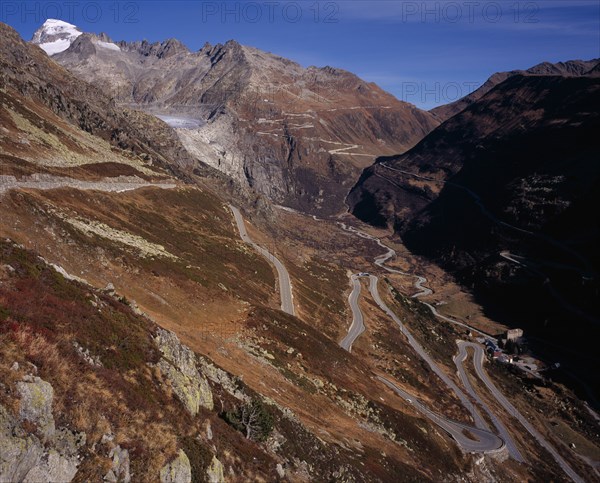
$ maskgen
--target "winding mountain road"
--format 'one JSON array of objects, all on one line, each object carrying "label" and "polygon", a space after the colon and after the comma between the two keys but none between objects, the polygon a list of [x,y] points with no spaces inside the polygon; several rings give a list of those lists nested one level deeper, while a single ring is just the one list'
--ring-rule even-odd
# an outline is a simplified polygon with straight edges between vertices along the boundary
[{"label": "winding mountain road", "polygon": [[[462,364],[467,357],[467,347],[474,349],[473,362],[477,376],[500,405],[510,414],[521,423],[528,433],[534,437],[540,445],[546,449],[565,473],[576,483],[584,483],[583,479],[575,472],[556,450],[508,400],[497,388],[490,379],[483,367],[485,353],[481,345],[463,341],[457,341],[459,352],[454,358],[460,380],[471,397],[486,411],[501,437],[494,435],[471,401],[458,387],[437,365],[394,313],[382,300],[378,291],[378,277],[369,274],[370,282],[369,290],[373,299],[384,313],[388,315],[399,327],[415,351],[456,395],[464,406],[472,415],[477,428],[452,421],[433,412],[408,393],[383,376],[377,375],[378,379],[419,410],[431,420],[450,434],[465,451],[482,452],[498,452],[504,444],[509,453],[515,460],[523,463],[524,459],[504,425],[494,414],[486,403],[481,399],[472,386]],[[385,262],[395,255],[395,251],[385,245],[378,239],[351,227],[341,224],[343,228],[364,238],[372,239],[386,250],[385,254],[375,258],[375,264],[389,271],[406,275],[410,274],[384,266]],[[439,314],[433,305],[424,303],[436,317],[454,324],[462,325],[489,337],[488,335],[465,324]],[[416,288],[423,289],[426,278],[417,276]],[[355,307],[360,310],[356,301],[361,290],[356,294]],[[412,297],[423,296],[421,291]],[[466,435],[477,437],[476,442]]]},{"label": "winding mountain road", "polygon": [[429,355],[410,333],[399,319],[383,301],[380,296],[377,288],[378,277],[364,273],[351,275],[353,289],[348,299],[353,315],[352,324],[345,338],[340,342],[340,346],[350,352],[352,345],[357,338],[365,329],[363,315],[358,304],[361,288],[360,278],[369,276],[369,290],[374,300],[383,311],[398,324],[401,331],[407,338],[409,343],[417,353],[429,366],[434,373],[457,395],[464,407],[468,409],[474,419],[476,427],[456,422],[443,417],[432,411],[425,406],[414,397],[381,375],[377,375],[378,379],[389,387],[431,420],[451,435],[466,452],[493,452],[501,450],[504,446],[503,440],[491,433],[488,426],[468,397],[455,384],[437,365]]},{"label": "winding mountain road", "polygon": [[378,379],[403,398],[432,421],[447,432],[466,452],[477,453],[483,453],[498,452],[502,450],[504,446],[504,441],[489,431],[479,429],[465,424],[450,420],[437,414],[428,408],[417,399],[387,379],[381,376],[377,376]]},{"label": "winding mountain road", "polygon": [[[501,451],[504,447],[504,441],[492,433],[486,423],[470,400],[456,385],[437,365],[397,317],[382,300],[377,289],[378,277],[368,274],[370,281],[369,290],[374,300],[385,313],[397,323],[401,331],[407,338],[409,343],[421,358],[425,360],[433,372],[444,381],[457,396],[463,405],[472,415],[475,421],[476,427],[450,420],[432,411],[412,395],[402,389],[388,379],[380,375],[376,377],[428,418],[443,429],[467,452],[487,453]],[[360,293],[360,278],[368,275],[356,274],[351,277],[354,287],[349,299],[354,318],[351,328],[347,336],[340,344],[344,348],[349,351],[353,342],[364,329],[363,317],[358,304],[358,297]]]},{"label": "winding mountain road", "polygon": [[466,347],[470,347],[474,349],[474,365],[478,377],[503,408],[520,422],[524,427],[537,441],[537,442],[549,452],[560,467],[572,480],[578,483],[583,483],[584,481],[569,465],[556,450],[508,400],[497,388],[493,383],[483,368],[484,352],[481,345],[463,341],[458,341],[459,348],[462,352],[466,351]]},{"label": "winding mountain road", "polygon": [[[472,415],[477,428],[450,420],[433,412],[412,395],[402,389],[388,379],[380,375],[375,377],[387,386],[445,431],[467,452],[490,453],[502,451],[505,446],[511,457],[520,462],[524,462],[524,458],[516,446],[507,429],[475,391],[467,377],[463,365],[467,357],[467,348],[472,347],[474,351],[473,360],[476,374],[499,404],[522,424],[525,428],[551,455],[564,472],[576,483],[585,482],[569,465],[555,449],[507,399],[490,380],[483,367],[484,351],[481,345],[463,341],[457,341],[459,352],[454,358],[460,380],[471,397],[486,411],[499,433],[500,437],[493,434],[471,401],[458,387],[437,365],[394,313],[382,300],[378,291],[378,277],[369,274],[370,282],[369,290],[375,302],[398,326],[416,352],[455,394]],[[377,266],[389,272],[416,277],[415,287],[420,290],[411,297],[416,298],[432,294],[432,291],[423,285],[428,279],[385,266],[386,262],[397,254],[394,250],[382,243],[380,239],[338,221],[343,229],[363,238],[372,240],[386,251],[383,255],[376,257],[374,261]],[[353,320],[347,336],[339,344],[349,352],[354,341],[365,330],[363,316],[357,301],[361,293],[360,278],[368,275],[361,273],[351,275],[353,289],[349,297],[349,301],[353,315]],[[463,326],[488,337],[489,335],[472,327],[440,314],[431,304],[422,302],[427,306],[434,316],[451,323]],[[509,260],[510,254],[504,254]]]},{"label": "winding mountain road", "polygon": [[[389,267],[385,265],[389,260],[397,255],[395,250],[382,243],[380,239],[367,233],[363,232],[338,221],[338,225],[344,230],[362,238],[371,240],[386,251],[385,253],[374,258],[374,264],[388,272],[415,278],[414,287],[419,291],[410,296],[413,298],[421,298],[433,294],[432,290],[424,285],[427,283],[427,278]],[[464,323],[444,316],[439,313],[433,305],[425,302],[421,302],[437,317],[447,321],[456,325],[462,326],[485,337],[492,338],[492,336],[474,327]]]},{"label": "winding mountain road", "polygon": [[348,298],[348,300],[353,316],[352,323],[348,332],[344,339],[340,342],[340,346],[349,352],[351,352],[352,345],[355,341],[365,330],[363,314],[358,305],[358,299],[361,292],[360,274],[353,274],[351,277],[353,288]]},{"label": "winding mountain road", "polygon": [[242,241],[250,245],[264,257],[275,266],[278,276],[278,281],[281,300],[281,310],[291,315],[295,315],[295,310],[293,302],[293,297],[291,280],[288,272],[284,265],[277,257],[261,246],[255,243],[250,237],[247,232],[243,218],[238,208],[234,207],[233,205],[229,205],[234,217]]},{"label": "winding mountain road", "polygon": [[474,327],[454,319],[445,316],[439,313],[436,308],[432,305],[426,302],[420,302],[424,305],[429,309],[434,316],[438,318],[446,321],[455,325],[458,325],[468,329],[473,332],[480,334],[480,335],[492,340],[497,341],[493,336]]},{"label": "winding mountain road", "polygon": [[467,392],[479,405],[485,411],[496,428],[499,434],[504,441],[511,456],[520,463],[525,461],[505,426],[496,416],[486,403],[480,397],[473,387],[469,380],[468,376],[463,367],[463,362],[468,358],[467,347],[472,347],[477,348],[473,356],[473,360],[476,371],[478,375],[483,371],[483,358],[478,358],[478,349],[483,355],[483,351],[478,345],[459,340],[457,342],[459,349],[459,354],[454,357],[454,362],[457,368],[458,374],[461,381]]},{"label": "winding mountain road", "polygon": [[381,298],[378,289],[378,277],[370,274],[370,283],[369,290],[373,299],[383,312],[397,324],[400,330],[405,336],[409,344],[415,351],[427,364],[430,368],[455,394],[462,404],[471,414],[477,428],[484,430],[489,431],[489,427],[471,401],[457,385],[442,370],[410,332],[397,316],[385,303]]},{"label": "winding mountain road", "polygon": [[[380,163],[379,165],[391,171],[397,172],[403,175],[438,183],[453,187],[464,191],[473,199],[483,215],[499,226],[506,228],[543,241],[563,251],[578,260],[586,268],[583,270],[577,269],[588,278],[595,278],[599,276],[595,271],[589,260],[568,245],[540,232],[535,232],[521,228],[501,220],[489,211],[478,194],[466,187],[448,180],[444,181],[392,167],[384,163]],[[538,269],[533,269],[531,265],[527,265],[528,269],[544,279],[544,284],[550,293],[563,308],[595,324],[600,324],[599,319],[587,313],[579,307],[569,303],[565,297],[552,285],[551,280],[548,275]],[[525,264],[517,260],[510,255],[506,256],[501,253],[502,257],[512,262],[525,266]],[[402,189],[398,184],[382,175],[376,173],[379,177],[396,186]]]}]

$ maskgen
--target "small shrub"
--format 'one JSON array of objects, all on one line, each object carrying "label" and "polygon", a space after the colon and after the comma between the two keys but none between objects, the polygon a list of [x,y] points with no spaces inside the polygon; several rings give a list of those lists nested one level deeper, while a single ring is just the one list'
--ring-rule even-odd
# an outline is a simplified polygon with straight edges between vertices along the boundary
[{"label": "small shrub", "polygon": [[261,442],[266,440],[272,431],[274,426],[274,420],[272,415],[263,402],[255,398],[252,402],[241,406],[232,411],[225,413],[224,418],[226,422],[238,430],[245,434],[246,438],[256,441]]},{"label": "small shrub", "polygon": [[0,305],[0,321],[2,321],[6,320],[10,316],[10,312],[9,309]]}]

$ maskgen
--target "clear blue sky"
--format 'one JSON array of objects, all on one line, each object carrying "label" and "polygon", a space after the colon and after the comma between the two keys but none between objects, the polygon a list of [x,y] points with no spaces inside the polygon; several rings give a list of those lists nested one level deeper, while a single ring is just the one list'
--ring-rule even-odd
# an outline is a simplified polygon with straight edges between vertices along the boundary
[{"label": "clear blue sky", "polygon": [[425,108],[448,102],[467,93],[496,71],[526,68],[541,62],[600,57],[600,0],[541,0],[535,1],[503,0],[409,1],[399,0],[377,1],[288,1],[284,0],[262,1],[88,1],[84,0],[28,1],[0,0],[0,20],[14,26],[27,41],[47,17],[64,19],[89,32],[106,32],[115,40],[162,40],[172,37],[179,39],[192,49],[199,49],[207,41],[214,44],[230,39],[287,57],[304,65],[333,66],[347,69],[370,81],[374,81],[397,97]]}]

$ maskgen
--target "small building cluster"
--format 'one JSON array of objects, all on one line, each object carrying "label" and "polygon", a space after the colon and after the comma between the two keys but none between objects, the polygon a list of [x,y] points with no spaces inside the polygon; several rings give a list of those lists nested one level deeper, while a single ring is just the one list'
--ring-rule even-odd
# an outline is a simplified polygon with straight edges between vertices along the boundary
[{"label": "small building cluster", "polygon": [[[477,339],[479,342],[484,344],[487,355],[495,361],[504,364],[509,364],[536,377],[541,377],[538,372],[540,369],[540,363],[537,359],[530,355],[526,355],[527,351],[526,341],[523,337],[524,331],[521,329],[510,329],[498,340],[491,337]],[[561,365],[557,363],[551,368],[557,368]]]},{"label": "small building cluster", "polygon": [[513,356],[504,352],[498,345],[496,341],[492,339],[486,339],[485,341],[486,351],[491,358],[500,362],[512,364],[513,362]]},{"label": "small building cluster", "polygon": [[506,340],[511,340],[516,341],[523,337],[523,330],[518,328],[514,329],[511,329],[506,332]]},{"label": "small building cluster", "polygon": [[503,337],[499,339],[499,344],[501,348],[508,353],[517,354],[521,354],[526,352],[526,345],[523,339],[524,331],[518,328],[507,330]]}]

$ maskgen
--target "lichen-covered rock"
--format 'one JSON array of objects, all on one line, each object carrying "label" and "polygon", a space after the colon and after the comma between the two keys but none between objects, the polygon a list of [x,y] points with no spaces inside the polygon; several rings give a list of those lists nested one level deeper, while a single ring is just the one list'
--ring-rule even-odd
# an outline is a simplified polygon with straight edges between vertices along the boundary
[{"label": "lichen-covered rock", "polygon": [[[81,441],[82,437],[74,435],[65,429],[56,432],[56,441],[48,441],[44,443],[35,436],[26,432],[20,425],[18,420],[12,417],[4,407],[0,406],[0,482],[11,482],[15,481],[36,483],[41,481],[48,482],[70,482],[75,476],[79,462],[76,454],[78,445],[74,441]],[[55,447],[48,447],[51,443]]]},{"label": "lichen-covered rock", "polygon": [[131,481],[130,472],[130,462],[128,450],[124,449],[117,445],[109,452],[109,458],[112,458],[112,467],[104,477],[104,480],[111,483],[128,483]]},{"label": "lichen-covered rock", "polygon": [[200,367],[203,374],[209,379],[220,386],[231,395],[237,399],[244,402],[249,402],[249,398],[238,386],[234,377],[216,366],[209,360],[199,356],[198,361]]},{"label": "lichen-covered rock", "polygon": [[214,456],[207,470],[207,481],[210,483],[224,483],[225,479],[224,478],[224,471],[222,463]]},{"label": "lichen-covered rock", "polygon": [[191,471],[191,467],[189,459],[183,450],[180,450],[178,456],[172,461],[163,467],[160,473],[160,483],[190,483],[192,478]]},{"label": "lichen-covered rock", "polygon": [[65,428],[57,428],[55,433],[54,442],[53,440],[54,448],[60,453],[66,456],[72,457],[76,457],[79,449],[85,445],[87,437],[84,432],[77,433]]},{"label": "lichen-covered rock", "polygon": [[55,422],[52,413],[52,404],[54,392],[52,386],[47,382],[42,380],[38,377],[34,377],[28,376],[24,381],[17,383],[17,390],[21,398],[19,416],[22,421],[27,420],[37,425],[40,432],[46,438],[52,438],[55,430]]},{"label": "lichen-covered rock", "polygon": [[37,463],[41,457],[43,449],[38,439],[19,431],[18,423],[6,410],[4,407],[0,406],[0,481],[22,481],[27,474]]},{"label": "lichen-covered rock", "polygon": [[69,482],[74,478],[77,471],[78,460],[65,457],[55,450],[51,449],[41,457],[37,465],[31,469],[23,480],[23,483],[56,482],[56,483]]},{"label": "lichen-covered rock", "polygon": [[213,434],[210,420],[207,420],[205,424],[206,432],[206,439],[210,441],[211,440],[213,439]]},{"label": "lichen-covered rock", "polygon": [[99,356],[95,356],[91,354],[89,349],[84,349],[77,341],[73,341],[73,346],[76,350],[80,357],[87,363],[91,366],[96,367],[104,367]]},{"label": "lichen-covered rock", "polygon": [[201,406],[212,410],[214,406],[212,393],[207,381],[199,371],[195,354],[187,347],[181,344],[176,335],[168,331],[159,329],[154,339],[163,356],[157,365],[165,377],[171,384],[175,394],[190,414],[196,415]]}]

